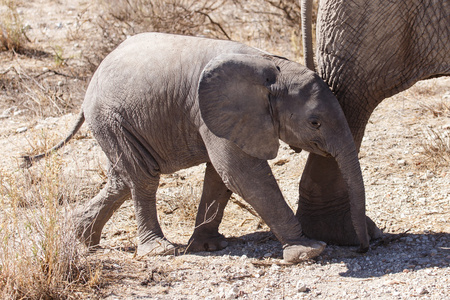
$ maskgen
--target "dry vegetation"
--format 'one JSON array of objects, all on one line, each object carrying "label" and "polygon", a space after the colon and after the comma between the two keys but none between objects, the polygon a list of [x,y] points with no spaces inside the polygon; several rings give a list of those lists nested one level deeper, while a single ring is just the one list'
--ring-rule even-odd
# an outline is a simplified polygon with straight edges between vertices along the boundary
[{"label": "dry vegetation", "polygon": [[[299,1],[181,0],[160,1],[140,0],[89,1],[43,0],[39,1],[1,0],[0,5],[0,95],[1,148],[5,155],[0,167],[0,297],[19,299],[43,299],[103,297],[102,288],[108,290],[121,278],[114,275],[118,264],[122,265],[124,277],[132,278],[136,268],[143,268],[146,278],[139,285],[162,289],[164,282],[176,281],[171,274],[184,268],[184,261],[151,269],[144,263],[133,261],[126,252],[135,250],[135,229],[131,204],[125,203],[122,214],[116,214],[105,230],[105,235],[110,242],[105,248],[116,255],[117,260],[89,254],[75,239],[69,215],[73,205],[91,198],[101,187],[105,180],[104,157],[87,129],[83,128],[80,135],[57,155],[45,160],[36,167],[26,170],[18,168],[20,154],[35,154],[49,148],[65,134],[73,119],[70,114],[78,111],[90,76],[104,56],[128,36],[145,31],[159,31],[237,40],[295,60],[301,60]],[[448,174],[450,162],[450,141],[448,120],[450,116],[450,95],[438,87],[420,84],[395,99],[410,104],[425,98],[430,100],[424,104],[413,106],[414,116],[413,124],[420,124],[423,119],[432,119],[421,127],[419,155],[412,156],[411,160],[389,169],[391,173],[406,171],[414,173],[432,169],[434,173]],[[158,196],[158,208],[161,215],[161,222],[171,240],[182,244],[188,239],[194,223],[196,208],[202,185],[202,167],[163,177]],[[297,183],[306,156],[294,156],[285,148],[279,158],[273,162],[284,193]],[[229,231],[231,236],[241,236],[248,233],[244,230],[267,229],[238,198],[234,198],[226,215],[236,225]],[[376,158],[372,150],[366,148],[362,153],[363,165],[377,164],[365,157]],[[295,207],[296,194],[289,196],[288,203]],[[369,125],[368,140],[373,138]],[[274,239],[264,235],[265,241]]]}]

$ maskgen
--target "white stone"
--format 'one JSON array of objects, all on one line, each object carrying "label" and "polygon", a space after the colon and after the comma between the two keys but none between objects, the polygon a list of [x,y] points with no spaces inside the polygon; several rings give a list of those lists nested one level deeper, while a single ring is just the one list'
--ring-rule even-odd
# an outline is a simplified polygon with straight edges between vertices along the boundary
[{"label": "white stone", "polygon": [[296,290],[300,293],[302,293],[307,292],[307,288],[306,283],[305,285],[302,281],[298,281],[296,285]]},{"label": "white stone", "polygon": [[21,127],[17,129],[16,132],[18,133],[22,133],[27,131],[29,129],[26,127]]}]

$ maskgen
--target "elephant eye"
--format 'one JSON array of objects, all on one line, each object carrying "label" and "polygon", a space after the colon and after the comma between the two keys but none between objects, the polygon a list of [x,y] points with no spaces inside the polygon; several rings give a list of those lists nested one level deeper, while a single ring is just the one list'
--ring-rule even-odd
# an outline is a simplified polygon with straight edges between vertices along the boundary
[{"label": "elephant eye", "polygon": [[321,123],[317,120],[313,119],[315,120],[311,120],[310,123],[312,127],[318,129],[321,125]]}]

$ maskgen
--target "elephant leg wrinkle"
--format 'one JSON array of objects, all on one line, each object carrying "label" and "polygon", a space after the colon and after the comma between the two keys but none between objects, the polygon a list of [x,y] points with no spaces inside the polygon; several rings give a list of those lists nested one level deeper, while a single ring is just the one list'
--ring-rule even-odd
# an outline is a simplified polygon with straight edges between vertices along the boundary
[{"label": "elephant leg wrinkle", "polygon": [[131,190],[135,209],[135,212],[138,229],[138,239],[139,241],[137,253],[138,256],[151,255],[159,255],[176,254],[176,247],[165,238],[158,221],[156,205],[156,193],[159,182],[159,176],[155,176],[148,179],[144,182],[135,182]]}]

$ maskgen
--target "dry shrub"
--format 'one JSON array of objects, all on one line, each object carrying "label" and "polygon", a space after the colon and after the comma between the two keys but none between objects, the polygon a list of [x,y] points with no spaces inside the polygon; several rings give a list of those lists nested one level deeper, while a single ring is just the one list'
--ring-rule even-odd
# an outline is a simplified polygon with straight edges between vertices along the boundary
[{"label": "dry shrub", "polygon": [[80,251],[73,226],[69,216],[68,195],[73,194],[67,190],[69,186],[75,187],[63,174],[62,169],[63,165],[57,156],[45,160],[45,164],[31,170],[18,170],[14,172],[1,171],[0,190],[1,195],[0,210],[0,299],[55,299],[66,298],[77,289],[98,282],[96,267],[92,267]]},{"label": "dry shrub", "polygon": [[424,103],[420,104],[420,107],[425,111],[426,111],[430,112],[433,116],[434,117],[450,117],[450,102],[443,100],[431,103]]},{"label": "dry shrub", "polygon": [[298,59],[302,54],[300,32],[300,7],[298,1],[288,0],[273,1],[269,0],[254,0],[250,1],[234,0],[223,0],[219,1],[207,0],[116,0],[112,1],[98,0],[103,12],[97,20],[96,24],[101,30],[101,43],[96,43],[89,52],[88,60],[92,71],[108,53],[129,36],[144,32],[155,31],[160,32],[236,40],[292,59]]},{"label": "dry shrub", "polygon": [[198,206],[200,201],[202,190],[202,185],[194,182],[182,180],[178,186],[173,188],[159,189],[158,192],[158,208],[163,214],[168,216],[165,222],[168,223],[176,223],[178,220],[186,224],[193,224],[195,221]]},{"label": "dry shrub", "polygon": [[18,52],[23,51],[24,44],[28,41],[22,19],[17,11],[17,7],[20,5],[20,1],[14,0],[1,0],[0,5],[0,50],[12,50]]},{"label": "dry shrub", "polygon": [[225,0],[220,1],[212,0],[204,0],[202,1],[194,0],[116,0],[114,1],[104,1],[103,3],[111,15],[117,20],[131,24],[150,31],[167,32],[188,35],[197,35],[203,33],[210,33],[222,37],[228,37],[228,35],[221,25],[212,18],[211,14],[224,4]]},{"label": "dry shrub", "polygon": [[27,136],[27,140],[28,144],[31,149],[27,150],[23,155],[31,156],[38,155],[46,152],[63,139],[63,137],[57,132],[46,129],[45,130],[41,129],[35,129],[37,130],[32,129],[29,136]]},{"label": "dry shrub", "polygon": [[210,37],[229,38],[227,31],[222,25],[221,21],[216,19],[215,13],[227,0],[218,1],[212,0],[171,0],[167,1],[163,0],[115,0],[111,1],[99,0],[100,9],[106,13],[97,16],[96,23],[97,28],[100,28],[101,34],[97,39],[102,42],[93,44],[86,57],[91,70],[94,71],[103,58],[115,48],[120,43],[128,37],[139,33],[152,31],[159,32],[189,35],[202,35]]},{"label": "dry shrub", "polygon": [[[27,72],[19,66],[9,68],[0,74],[0,88],[4,89],[14,98],[10,100],[21,110],[26,111],[31,114],[42,118],[52,115],[63,115],[73,110],[75,106],[73,102],[71,87],[64,85],[64,81],[60,80],[60,84],[45,80],[40,80],[40,74],[36,75]],[[44,71],[47,72],[57,72],[55,71]]]},{"label": "dry shrub", "polygon": [[[303,54],[301,35],[301,14],[300,1],[290,0],[255,0],[251,1],[237,0],[232,0],[238,8],[233,11],[233,20],[231,26],[237,29],[232,31],[233,35],[232,38],[286,57],[298,61]],[[312,13],[313,31],[313,41],[315,41],[315,26],[318,1],[314,0]]]},{"label": "dry shrub", "polygon": [[430,161],[437,166],[445,166],[450,164],[450,136],[447,132],[441,131],[435,130],[437,129],[427,128],[429,129],[423,133],[427,138],[423,141],[422,146],[424,150],[424,155],[427,156]]}]

